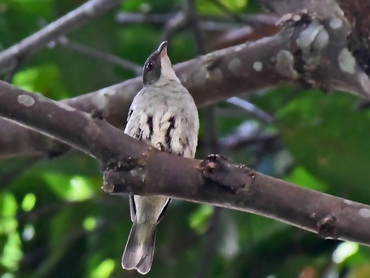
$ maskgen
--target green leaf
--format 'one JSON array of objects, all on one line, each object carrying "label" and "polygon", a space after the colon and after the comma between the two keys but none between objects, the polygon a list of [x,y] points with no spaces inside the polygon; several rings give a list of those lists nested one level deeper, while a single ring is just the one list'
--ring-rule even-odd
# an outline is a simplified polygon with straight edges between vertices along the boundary
[{"label": "green leaf", "polygon": [[33,92],[38,92],[50,98],[57,100],[69,97],[68,96],[63,88],[60,77],[60,73],[58,68],[52,64],[45,64],[26,69],[18,72],[14,75],[13,80],[13,84],[25,90]]},{"label": "green leaf", "polygon": [[9,193],[1,193],[0,196],[0,219],[1,217],[0,226],[0,234],[4,234],[6,235],[12,233],[17,230],[16,229],[18,224],[16,217],[17,210],[18,208],[16,200],[13,194]]},{"label": "green leaf", "polygon": [[22,252],[21,247],[21,243],[19,235],[17,232],[11,232],[13,233],[9,233],[7,240],[3,248],[3,252],[0,257],[0,264],[4,266],[6,268],[10,270],[16,270],[23,255]]},{"label": "green leaf", "polygon": [[338,264],[344,261],[345,260],[349,257],[355,255],[359,250],[359,245],[358,243],[350,242],[344,242],[340,244],[339,244],[335,251],[333,253],[333,261]]},{"label": "green leaf", "polygon": [[285,179],[286,180],[288,181],[299,185],[305,187],[315,190],[323,192],[327,191],[328,185],[324,183],[324,182],[317,178],[307,171],[304,167],[299,166],[295,168],[294,168]]},{"label": "green leaf", "polygon": [[87,231],[91,231],[95,229],[97,225],[97,221],[95,217],[91,216],[90,216],[86,218],[85,218],[83,222],[83,226]]},{"label": "green leaf", "polygon": [[23,210],[25,211],[29,211],[33,209],[36,203],[36,195],[32,193],[27,193],[24,198],[21,205]]},{"label": "green leaf", "polygon": [[13,194],[4,192],[0,192],[0,242],[2,243],[0,251],[0,267],[4,267],[6,269],[15,271],[18,268],[19,262],[22,257],[21,244],[18,231],[17,233],[18,221],[16,215],[18,208],[16,200]]},{"label": "green leaf", "polygon": [[56,193],[62,198],[69,201],[80,201],[88,199],[92,197],[94,193],[94,188],[87,178],[80,176],[66,176],[58,173],[48,172],[43,175],[45,179],[49,185],[54,191]]},{"label": "green leaf", "polygon": [[298,95],[279,111],[279,117],[278,124],[285,142],[298,164],[302,165],[311,174],[328,185],[328,192],[342,196],[360,201],[367,201],[370,196],[368,189],[370,177],[368,169],[370,162],[370,150],[369,146],[370,130],[369,125],[370,121],[366,112],[354,109],[353,104],[358,98],[344,94],[333,94],[325,95],[317,91],[307,91]]},{"label": "green leaf", "polygon": [[209,205],[200,205],[198,209],[191,215],[190,220],[190,226],[197,232],[201,234],[202,234],[206,231],[208,224],[209,219],[213,213],[214,209],[214,207]]},{"label": "green leaf", "polygon": [[106,259],[98,265],[92,272],[90,276],[92,278],[98,278],[105,277],[109,277],[110,275],[113,271],[116,266],[117,262],[111,259]]}]

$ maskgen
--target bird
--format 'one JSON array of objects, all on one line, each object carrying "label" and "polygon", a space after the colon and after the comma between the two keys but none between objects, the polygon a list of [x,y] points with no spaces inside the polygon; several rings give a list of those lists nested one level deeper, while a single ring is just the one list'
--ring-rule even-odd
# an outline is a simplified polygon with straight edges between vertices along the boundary
[{"label": "bird", "polygon": [[[162,151],[189,158],[194,158],[198,141],[199,121],[198,111],[193,98],[188,91],[181,83],[173,69],[167,53],[168,42],[164,41],[159,45],[158,49],[149,56],[144,65],[143,72],[143,87],[134,98],[128,113],[127,122],[124,132],[131,137],[144,141]],[[166,196],[147,196],[129,195],[131,219],[133,223],[122,258],[122,269],[135,270],[142,274],[147,274],[151,268],[154,254],[156,227],[160,221],[170,201]]]}]

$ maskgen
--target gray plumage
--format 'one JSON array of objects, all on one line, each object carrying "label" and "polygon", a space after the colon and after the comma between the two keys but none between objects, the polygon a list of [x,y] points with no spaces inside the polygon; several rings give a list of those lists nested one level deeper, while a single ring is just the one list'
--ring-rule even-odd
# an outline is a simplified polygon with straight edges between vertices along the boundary
[{"label": "gray plumage", "polygon": [[[143,78],[144,86],[134,99],[129,111],[125,133],[139,140],[144,140],[160,150],[186,157],[193,158],[196,150],[199,125],[198,113],[193,99],[185,87],[184,88],[172,68],[171,63],[167,55],[167,42],[163,42],[159,47],[147,60],[144,66]],[[156,196],[130,196],[131,219],[133,224],[122,259],[122,267],[126,269],[135,269],[142,274],[148,273],[152,263],[155,244],[155,230],[170,200],[166,197]]]}]

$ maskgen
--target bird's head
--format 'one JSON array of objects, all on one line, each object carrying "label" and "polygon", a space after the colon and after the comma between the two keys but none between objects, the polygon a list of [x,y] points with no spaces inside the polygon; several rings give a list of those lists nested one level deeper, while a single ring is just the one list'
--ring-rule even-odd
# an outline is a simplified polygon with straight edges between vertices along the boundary
[{"label": "bird's head", "polygon": [[143,81],[144,85],[159,84],[164,84],[172,80],[179,81],[172,67],[171,62],[167,54],[167,48],[168,42],[164,41],[159,45],[158,49],[149,56],[144,65],[143,74]]}]

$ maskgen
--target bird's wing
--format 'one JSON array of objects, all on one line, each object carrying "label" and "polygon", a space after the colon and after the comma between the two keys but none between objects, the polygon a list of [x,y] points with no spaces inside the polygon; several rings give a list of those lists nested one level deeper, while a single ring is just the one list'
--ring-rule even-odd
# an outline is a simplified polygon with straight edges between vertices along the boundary
[{"label": "bird's wing", "polygon": [[[134,108],[132,107],[130,107],[127,118],[127,122],[126,127],[124,132],[134,138],[141,140],[142,133],[140,128],[138,126],[137,129],[134,128],[132,119],[131,118],[133,114],[134,110]],[[130,217],[132,222],[134,222],[136,217],[136,208],[134,199],[134,195],[130,194],[129,197]]]},{"label": "bird's wing", "polygon": [[130,194],[129,196],[129,200],[130,214],[131,221],[134,222],[136,217],[136,208],[134,199],[134,195]]}]

